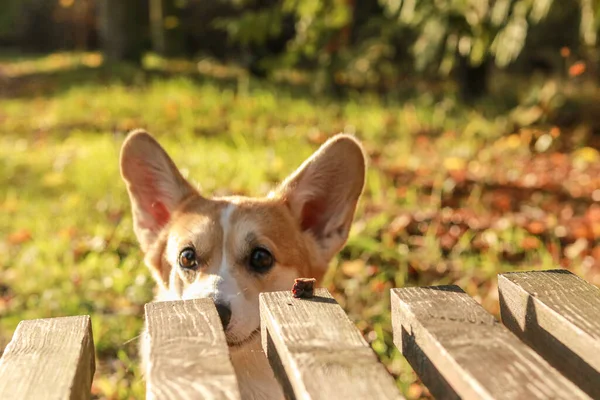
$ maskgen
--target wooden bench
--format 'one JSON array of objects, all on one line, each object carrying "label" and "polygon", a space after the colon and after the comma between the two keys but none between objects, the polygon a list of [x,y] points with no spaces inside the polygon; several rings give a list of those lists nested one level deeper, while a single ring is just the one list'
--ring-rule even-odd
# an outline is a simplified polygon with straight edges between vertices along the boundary
[{"label": "wooden bench", "polygon": [[260,294],[261,323],[263,347],[272,367],[288,398],[295,399],[402,399],[392,378],[378,361],[375,355],[358,330],[326,289],[316,289],[314,299],[294,299],[290,292],[280,292],[264,293]]},{"label": "wooden bench", "polygon": [[440,398],[445,397],[469,399],[564,399],[587,398],[579,389],[548,364],[543,358],[512,334],[489,314],[474,300],[456,286],[395,289],[392,298],[394,341],[434,396]]},{"label": "wooden bench", "polygon": [[89,399],[92,380],[95,368],[94,346],[92,336],[90,316],[75,316],[58,318],[32,320],[20,322],[0,361],[0,399]]},{"label": "wooden bench", "polygon": [[149,350],[149,364],[147,380],[147,399],[205,398],[224,399],[241,399],[234,370],[229,357],[229,352],[222,326],[213,301],[208,298],[198,300],[158,302],[146,304],[145,309]]},{"label": "wooden bench", "polygon": [[502,320],[511,331],[534,349],[551,364],[595,399],[600,399],[600,289],[586,282],[570,272],[562,270],[520,273],[509,273],[499,276],[499,289]]},{"label": "wooden bench", "polygon": [[[436,398],[493,399],[567,399],[600,398],[600,290],[568,272],[559,270],[501,274],[499,278],[500,304],[504,326],[457,286],[446,286],[393,289],[391,295],[394,342]],[[313,299],[294,299],[288,291],[260,294],[260,308],[263,349],[288,399],[402,399],[393,380],[338,304],[326,289],[317,289]],[[193,398],[240,399],[240,393],[217,310],[210,299],[152,303],[146,305],[148,358],[147,398],[166,399]],[[0,399],[88,399],[94,368],[93,341],[89,316],[22,321],[0,360]]]}]

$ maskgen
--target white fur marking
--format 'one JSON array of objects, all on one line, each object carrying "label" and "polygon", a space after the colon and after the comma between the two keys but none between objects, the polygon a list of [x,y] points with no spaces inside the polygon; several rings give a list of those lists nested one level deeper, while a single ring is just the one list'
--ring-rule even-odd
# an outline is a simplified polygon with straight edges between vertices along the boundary
[{"label": "white fur marking", "polygon": [[220,219],[220,223],[222,230],[223,234],[222,253],[221,264],[219,270],[221,277],[227,272],[228,265],[226,245],[230,226],[231,215],[235,208],[235,204],[228,204],[224,209],[221,214]]},{"label": "white fur marking", "polygon": [[[240,293],[239,287],[236,280],[231,274],[232,265],[230,265],[231,253],[228,257],[228,249],[227,244],[230,239],[231,223],[231,216],[236,207],[235,204],[228,204],[221,213],[220,219],[220,223],[222,230],[223,237],[222,246],[222,256],[218,274],[220,278],[215,286],[215,300],[220,299],[228,303],[232,303],[233,301]],[[234,326],[239,318],[233,316],[231,322],[230,326]],[[232,304],[231,307],[236,308]]]}]

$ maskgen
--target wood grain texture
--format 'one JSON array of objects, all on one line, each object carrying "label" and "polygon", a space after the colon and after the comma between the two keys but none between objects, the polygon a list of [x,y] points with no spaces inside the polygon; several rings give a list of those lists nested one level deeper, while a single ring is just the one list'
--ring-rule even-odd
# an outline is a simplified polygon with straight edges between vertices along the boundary
[{"label": "wood grain texture", "polygon": [[392,289],[392,317],[395,343],[433,394],[438,399],[456,398],[471,399],[578,399],[589,397],[560,374],[536,353],[512,334],[489,314],[473,299],[456,286]]},{"label": "wood grain texture", "polygon": [[533,348],[560,371],[594,398],[600,398],[600,290],[570,272],[563,270],[506,273],[499,276],[500,301],[502,320],[507,327]]},{"label": "wood grain texture", "polygon": [[315,289],[315,297],[308,299],[297,299],[292,297],[291,292],[278,292],[262,293],[260,297],[261,323],[263,347],[274,371],[281,383],[287,398],[292,399],[402,399],[392,377],[378,361],[375,355],[358,330],[326,289]]},{"label": "wood grain texture", "polygon": [[75,316],[57,318],[30,320],[20,322],[0,361],[0,400],[27,399],[35,400],[44,399],[90,399],[90,389],[95,368],[94,348],[90,316]]},{"label": "wood grain texture", "polygon": [[145,307],[148,347],[146,371],[147,375],[147,399],[240,399],[240,394],[234,370],[230,360],[228,348],[220,320],[212,299],[198,299],[196,300],[174,301],[147,303]]}]

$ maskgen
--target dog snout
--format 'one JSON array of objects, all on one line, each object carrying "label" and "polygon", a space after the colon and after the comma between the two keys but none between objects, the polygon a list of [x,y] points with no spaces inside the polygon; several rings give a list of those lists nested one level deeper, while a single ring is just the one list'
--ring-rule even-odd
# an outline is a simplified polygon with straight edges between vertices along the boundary
[{"label": "dog snout", "polygon": [[215,304],[216,308],[224,329],[227,329],[229,323],[231,319],[231,313],[232,315],[231,309],[229,304],[221,302],[215,302]]}]

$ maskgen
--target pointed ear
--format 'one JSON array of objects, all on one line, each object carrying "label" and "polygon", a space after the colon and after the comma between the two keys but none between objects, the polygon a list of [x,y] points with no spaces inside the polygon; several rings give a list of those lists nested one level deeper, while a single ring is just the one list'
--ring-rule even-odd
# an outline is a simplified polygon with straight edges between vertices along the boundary
[{"label": "pointed ear", "polygon": [[155,241],[162,228],[169,222],[171,214],[184,199],[197,191],[184,179],[171,159],[155,139],[144,131],[132,131],[123,144],[120,157],[121,174],[127,186],[132,208],[134,223],[134,230],[143,251],[147,252]]},{"label": "pointed ear", "polygon": [[333,137],[324,144],[289,177],[285,180],[275,193],[279,195],[286,203],[297,220],[302,230],[310,232],[316,240],[320,247],[323,259],[329,261],[343,246],[347,239],[358,201],[363,189],[365,178],[365,159],[361,145],[354,137],[341,134]]}]

